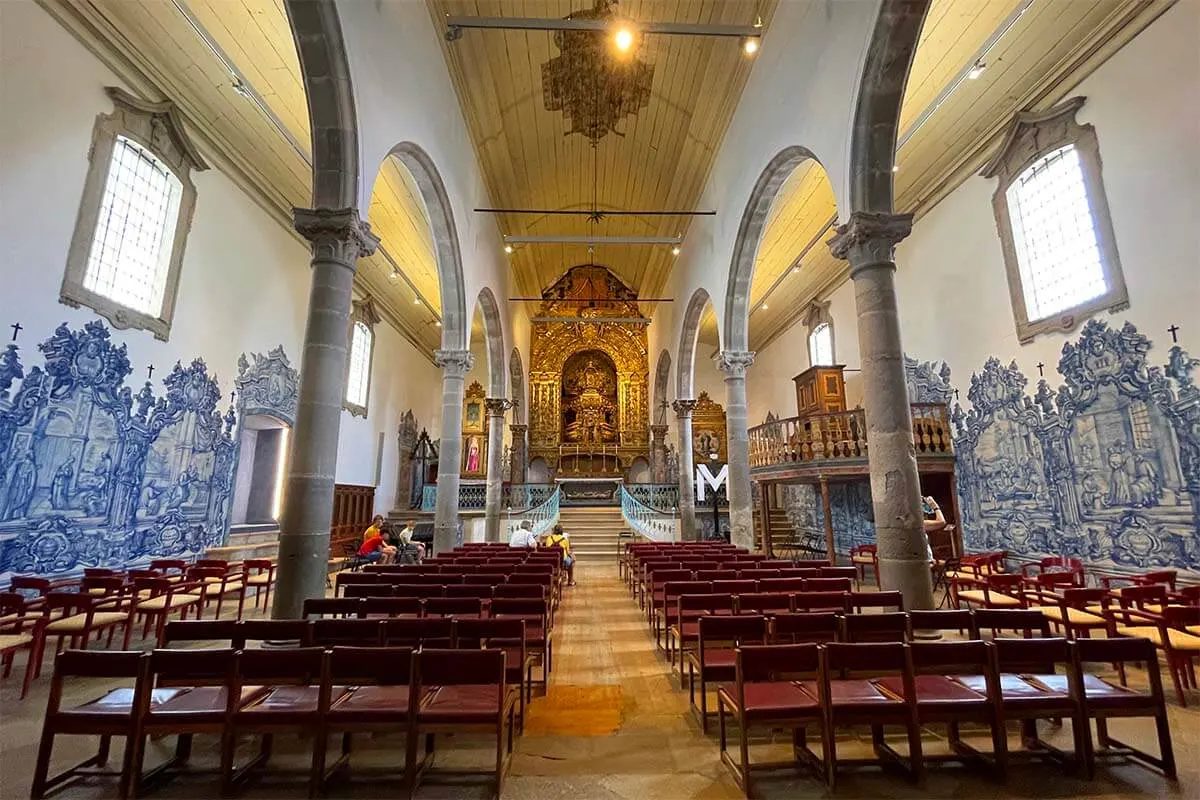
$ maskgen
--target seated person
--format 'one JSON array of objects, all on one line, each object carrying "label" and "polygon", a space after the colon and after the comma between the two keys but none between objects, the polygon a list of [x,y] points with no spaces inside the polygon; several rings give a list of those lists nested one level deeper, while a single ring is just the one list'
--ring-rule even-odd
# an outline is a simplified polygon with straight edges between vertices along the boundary
[{"label": "seated person", "polygon": [[412,541],[415,533],[415,521],[409,520],[406,525],[397,535],[397,539],[401,548],[405,550],[415,549],[417,563],[423,561],[426,552],[424,543]]},{"label": "seated person", "polygon": [[520,523],[520,526],[514,529],[510,537],[509,546],[515,548],[533,548],[537,547],[538,541],[532,529],[532,525],[530,521],[526,520]]},{"label": "seated person", "polygon": [[548,547],[558,547],[563,550],[564,557],[563,564],[568,573],[568,586],[575,586],[573,568],[574,560],[571,555],[569,537],[563,533],[563,529],[560,524],[556,524],[551,532],[543,538],[542,545]]},{"label": "seated person", "polygon": [[382,533],[376,531],[374,535],[364,541],[356,553],[358,557],[370,563],[391,563],[398,549],[385,542]]},{"label": "seated person", "polygon": [[381,515],[376,515],[373,519],[371,525],[364,531],[363,538],[364,542],[375,536],[382,535],[385,524],[385,518]]}]

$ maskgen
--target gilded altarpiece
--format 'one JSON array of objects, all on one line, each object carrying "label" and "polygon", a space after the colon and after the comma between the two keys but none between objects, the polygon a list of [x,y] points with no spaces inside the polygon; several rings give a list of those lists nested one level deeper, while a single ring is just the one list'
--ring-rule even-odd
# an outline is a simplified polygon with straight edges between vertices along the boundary
[{"label": "gilded altarpiece", "polygon": [[647,327],[650,321],[640,313],[636,294],[605,268],[591,265],[572,268],[542,294],[542,302],[533,320],[529,385],[529,423],[530,459],[543,458],[558,477],[583,476],[615,476],[627,469],[635,458],[649,456],[649,412]]}]

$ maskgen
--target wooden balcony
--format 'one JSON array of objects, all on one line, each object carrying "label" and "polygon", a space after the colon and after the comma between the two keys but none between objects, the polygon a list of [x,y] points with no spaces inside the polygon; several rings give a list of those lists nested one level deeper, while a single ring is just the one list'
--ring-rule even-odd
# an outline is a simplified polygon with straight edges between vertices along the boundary
[{"label": "wooden balcony", "polygon": [[[749,429],[749,456],[752,480],[767,482],[863,476],[868,472],[868,448],[865,412],[859,409],[784,418]],[[919,469],[923,472],[953,472],[954,455],[948,407],[940,404],[912,404],[913,438]]]}]

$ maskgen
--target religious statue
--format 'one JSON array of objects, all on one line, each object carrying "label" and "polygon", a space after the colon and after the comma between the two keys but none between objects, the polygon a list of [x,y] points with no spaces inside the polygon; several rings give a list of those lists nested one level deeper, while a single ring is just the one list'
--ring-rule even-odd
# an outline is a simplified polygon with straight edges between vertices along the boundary
[{"label": "religious statue", "polygon": [[473,436],[469,439],[466,460],[466,472],[471,473],[478,473],[481,469],[481,450],[479,437]]},{"label": "religious statue", "polygon": [[565,385],[570,398],[565,404],[566,417],[564,429],[564,438],[571,442],[597,443],[615,441],[616,436],[615,380],[597,366],[594,358],[589,357],[582,369],[572,375],[565,376]]}]

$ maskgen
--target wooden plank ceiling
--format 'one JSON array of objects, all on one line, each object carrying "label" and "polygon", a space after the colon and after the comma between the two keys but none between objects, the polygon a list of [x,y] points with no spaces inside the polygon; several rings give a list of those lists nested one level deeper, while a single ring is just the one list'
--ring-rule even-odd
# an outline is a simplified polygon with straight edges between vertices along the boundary
[{"label": "wooden plank ceiling", "polygon": [[[1060,95],[1051,88],[1100,43],[1128,24],[1150,3],[1138,0],[934,0],[920,39],[902,106],[896,190],[897,208],[922,213],[926,200],[971,157],[978,146],[1004,129],[1014,113],[1032,103],[1044,104]],[[844,264],[833,258],[824,242],[832,236],[826,227],[836,212],[828,178],[819,166],[810,164],[799,167],[783,185],[770,213],[758,254],[752,287],[751,346],[758,349],[797,321],[812,301],[826,296],[846,278]],[[977,79],[964,79],[945,99],[940,96],[974,61],[985,42],[1012,23],[985,57],[986,69]],[[715,321],[710,311],[702,322],[701,340],[712,347],[718,346]],[[1028,5],[1015,21],[1009,17]],[[927,118],[914,130],[916,123],[928,112]]]},{"label": "wooden plank ceiling", "polygon": [[[282,0],[92,0],[91,7],[110,24],[110,40],[123,52],[132,54],[170,97],[183,106],[190,124],[203,126],[207,136],[217,142],[255,186],[267,196],[276,213],[311,203],[310,138],[306,100],[296,51]],[[356,283],[360,291],[372,295],[387,317],[417,348],[428,355],[440,344],[438,281],[431,234],[425,209],[410,175],[397,159],[388,159],[378,170],[367,218],[382,244],[376,255],[360,261]],[[266,111],[234,89],[235,79],[216,51],[221,50],[263,102]],[[307,277],[307,264],[297,263],[297,275]]]},{"label": "wooden plank ceiling", "polygon": [[[542,65],[561,54],[552,32],[537,30],[467,30],[455,41],[443,43],[445,55],[483,171],[493,207],[547,209],[690,210],[697,201],[754,59],[743,54],[739,40],[727,38],[650,35],[637,37],[633,56],[654,68],[649,104],[620,122],[594,146],[582,133],[572,133],[564,112],[545,109]],[[573,265],[591,262],[605,265],[646,298],[663,288],[675,259],[668,245],[604,245],[590,255],[584,245],[518,245],[510,258],[519,292],[535,295]],[[687,233],[688,217],[607,217],[597,224],[582,216],[499,214],[496,219],[503,235],[552,236],[671,236]],[[655,21],[724,24],[768,24],[776,0],[623,0],[615,11],[633,23]],[[440,33],[446,15],[560,18],[592,6],[590,0],[429,0],[429,8]]]}]

